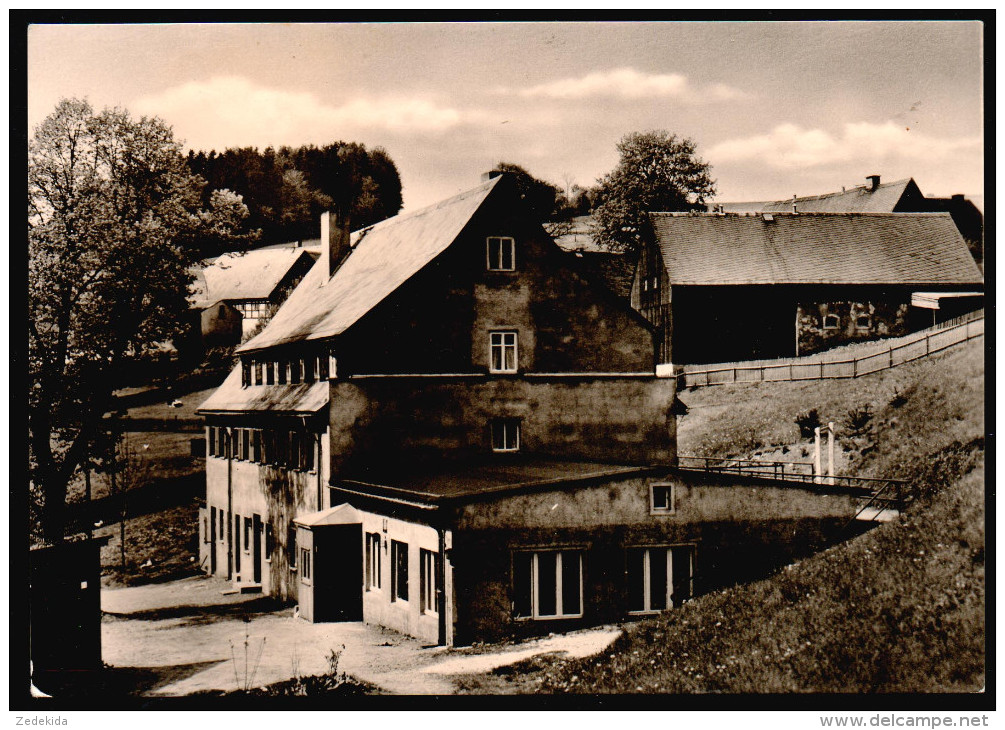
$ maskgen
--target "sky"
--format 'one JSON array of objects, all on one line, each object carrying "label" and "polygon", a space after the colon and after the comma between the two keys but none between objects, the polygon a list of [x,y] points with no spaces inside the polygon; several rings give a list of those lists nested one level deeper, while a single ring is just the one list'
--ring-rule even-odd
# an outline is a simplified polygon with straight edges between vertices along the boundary
[{"label": "sky", "polygon": [[162,117],[189,149],[201,150],[353,141],[384,148],[399,167],[406,211],[429,204],[474,186],[498,161],[512,162],[563,188],[575,183],[587,187],[618,164],[617,142],[629,132],[660,129],[694,140],[716,181],[718,201],[767,200],[817,194],[865,183],[865,176],[879,173],[884,181],[913,177],[926,195],[966,194],[983,202],[982,25],[976,22],[682,22],[72,25],[34,25],[28,32],[28,123],[31,130],[65,97],[87,98],[94,107],[121,106],[133,114]]}]

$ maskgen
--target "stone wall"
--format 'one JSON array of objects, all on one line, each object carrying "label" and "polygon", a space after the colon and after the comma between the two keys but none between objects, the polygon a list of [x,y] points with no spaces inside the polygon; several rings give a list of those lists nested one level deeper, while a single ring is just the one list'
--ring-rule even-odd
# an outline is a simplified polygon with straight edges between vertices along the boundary
[{"label": "stone wall", "polygon": [[903,335],[909,333],[907,302],[883,301],[848,301],[802,302],[797,303],[798,357],[848,343]]}]

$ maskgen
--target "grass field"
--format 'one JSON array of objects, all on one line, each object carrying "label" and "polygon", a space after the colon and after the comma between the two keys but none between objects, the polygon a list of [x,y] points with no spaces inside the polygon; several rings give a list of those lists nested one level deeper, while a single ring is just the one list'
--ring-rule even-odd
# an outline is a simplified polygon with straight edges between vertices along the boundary
[{"label": "grass field", "polygon": [[908,515],[791,566],[765,580],[702,596],[659,618],[628,625],[626,632],[604,655],[586,660],[564,661],[548,658],[486,676],[462,679],[461,690],[474,693],[543,692],[547,693],[876,692],[975,692],[984,686],[985,593],[984,514],[984,382],[983,339],[927,360],[859,380],[705,388],[682,395],[692,410],[680,423],[681,449],[711,455],[748,455],[757,450],[798,443],[795,414],[815,406],[827,420],[869,402],[875,414],[866,432],[857,437],[857,458],[848,462],[848,473],[911,478],[921,495]]}]

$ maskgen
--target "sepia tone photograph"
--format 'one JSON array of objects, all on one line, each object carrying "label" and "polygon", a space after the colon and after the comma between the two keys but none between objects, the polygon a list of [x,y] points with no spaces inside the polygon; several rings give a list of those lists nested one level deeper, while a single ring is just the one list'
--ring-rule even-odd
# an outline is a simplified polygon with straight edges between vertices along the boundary
[{"label": "sepia tone photograph", "polygon": [[11,555],[27,578],[24,657],[12,646],[12,683],[33,713],[62,708],[393,708],[391,696],[524,702],[563,696],[563,707],[590,707],[609,695],[623,708],[685,709],[811,695],[838,712],[867,697],[956,698],[940,707],[988,706],[985,569],[985,260],[985,60],[986,20],[657,20],[242,22],[133,22],[52,15],[11,25],[24,35],[27,148],[27,468],[26,553]]}]

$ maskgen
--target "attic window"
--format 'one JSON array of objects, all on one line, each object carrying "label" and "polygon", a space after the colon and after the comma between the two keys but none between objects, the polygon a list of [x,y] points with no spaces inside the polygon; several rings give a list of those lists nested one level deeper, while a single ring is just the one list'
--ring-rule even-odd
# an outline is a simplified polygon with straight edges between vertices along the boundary
[{"label": "attic window", "polygon": [[829,314],[824,316],[823,323],[823,329],[838,329],[840,324],[840,319],[837,315],[833,314]]},{"label": "attic window", "polygon": [[509,237],[487,237],[487,269],[491,271],[511,271],[515,270],[515,242],[513,238]]}]

